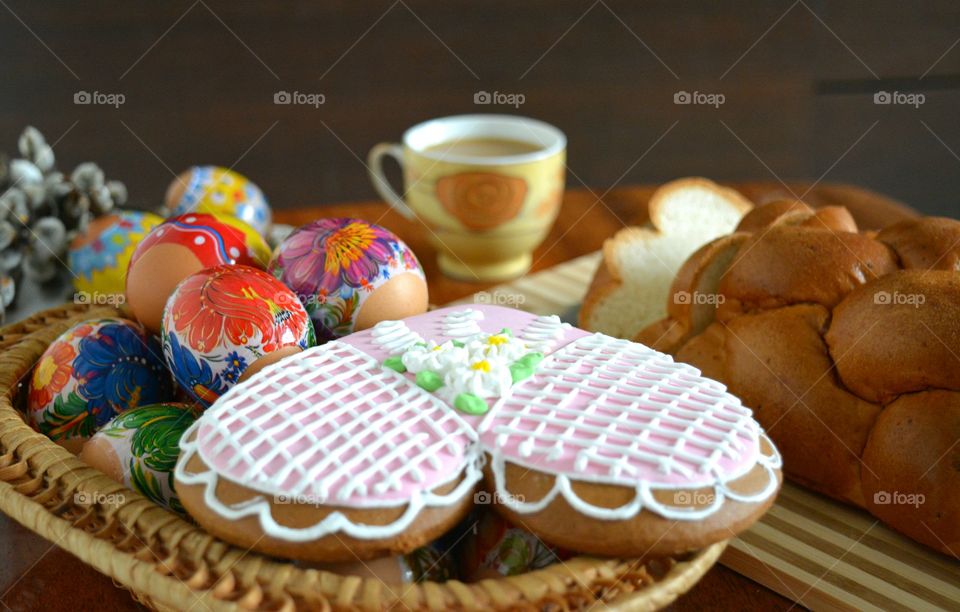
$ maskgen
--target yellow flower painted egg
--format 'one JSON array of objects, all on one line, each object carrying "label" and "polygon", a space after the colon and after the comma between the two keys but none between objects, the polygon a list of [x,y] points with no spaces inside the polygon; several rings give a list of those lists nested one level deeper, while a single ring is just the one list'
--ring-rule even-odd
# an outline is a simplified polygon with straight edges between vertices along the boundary
[{"label": "yellow flower painted egg", "polygon": [[172,215],[180,215],[194,212],[223,214],[237,218],[247,223],[262,235],[266,235],[271,225],[271,211],[267,201],[259,187],[245,177],[231,170],[215,166],[195,166],[180,174],[170,185],[166,194],[166,203],[172,210]]},{"label": "yellow flower painted egg", "polygon": [[125,275],[135,248],[151,229],[163,222],[162,218],[152,213],[133,211],[122,211],[95,219],[90,223],[85,232],[74,239],[70,246],[67,265],[74,276],[74,287],[81,296],[95,301],[98,297],[123,294],[125,289]]},{"label": "yellow flower painted egg", "polygon": [[139,324],[119,318],[106,318],[78,323],[56,339],[42,355],[32,373],[27,400],[29,422],[37,430],[74,452],[79,451],[81,444],[117,414],[137,406],[171,400],[173,393],[172,379],[164,366],[160,345]]}]

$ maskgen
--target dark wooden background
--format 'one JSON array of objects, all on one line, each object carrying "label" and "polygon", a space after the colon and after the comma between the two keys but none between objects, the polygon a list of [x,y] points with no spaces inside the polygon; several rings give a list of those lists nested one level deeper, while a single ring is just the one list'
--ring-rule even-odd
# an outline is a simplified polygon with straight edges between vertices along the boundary
[{"label": "dark wooden background", "polygon": [[[538,117],[560,126],[570,137],[568,185],[604,188],[616,183],[648,183],[694,173],[718,179],[820,179],[858,183],[894,196],[926,212],[956,213],[960,178],[960,91],[960,4],[952,0],[851,2],[801,1],[739,2],[490,0],[482,2],[404,0],[304,2],[87,2],[2,0],[0,12],[0,151],[13,152],[21,126],[34,123],[54,142],[63,167],[92,158],[128,184],[135,204],[156,205],[173,174],[193,163],[233,165],[259,182],[277,209],[374,197],[361,160],[376,141],[398,138],[405,127],[432,116],[471,112],[510,112]],[[920,108],[874,105],[873,94],[879,90],[923,92],[927,101]],[[721,108],[674,105],[673,95],[680,90],[722,93],[726,99]],[[524,94],[526,101],[520,108],[474,105],[476,91]],[[120,107],[74,105],[75,92],[123,93],[127,101]],[[325,94],[322,107],[274,105],[275,91]]]}]

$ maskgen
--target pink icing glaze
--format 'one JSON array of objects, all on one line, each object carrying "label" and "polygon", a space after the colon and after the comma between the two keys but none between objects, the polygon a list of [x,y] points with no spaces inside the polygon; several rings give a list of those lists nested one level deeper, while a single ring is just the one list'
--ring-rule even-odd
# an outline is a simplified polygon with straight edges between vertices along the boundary
[{"label": "pink icing glaze", "polygon": [[[465,452],[477,437],[440,401],[361,353],[344,354],[349,350],[333,343],[305,352],[299,362],[307,371],[291,368],[275,368],[271,377],[258,376],[232,390],[205,413],[197,433],[201,456],[216,472],[234,481],[276,495],[288,495],[292,501],[363,507],[386,501],[404,502],[417,490],[430,490],[456,477],[464,467]],[[362,485],[347,499],[337,498],[352,478]],[[225,401],[244,393],[236,408]],[[376,487],[388,484],[391,477],[396,479],[390,489],[378,491]],[[327,491],[320,486],[323,479],[330,479]]]},{"label": "pink icing glaze", "polygon": [[[499,449],[506,459],[532,469],[598,482],[625,484],[631,480],[671,487],[697,487],[714,485],[717,474],[725,478],[743,473],[756,462],[759,450],[757,443],[758,428],[749,411],[717,385],[702,386],[695,370],[633,343],[626,355],[616,355],[611,349],[600,354],[588,354],[576,360],[567,358],[567,353],[580,349],[579,343],[561,351],[565,356],[546,364],[525,384],[513,388],[513,392],[482,425],[481,444],[488,449]],[[644,367],[637,367],[637,359],[645,360]]]},{"label": "pink icing glaze", "polygon": [[[301,493],[318,502],[359,507],[401,502],[456,478],[479,449],[475,440],[488,452],[499,450],[508,461],[571,478],[633,485],[640,481],[671,487],[697,487],[740,475],[755,464],[759,456],[758,427],[747,410],[718,383],[698,377],[695,370],[633,343],[620,342],[630,350],[613,355],[591,347],[596,355],[585,360],[568,356],[599,337],[571,326],[546,354],[562,353],[543,362],[534,377],[513,386],[512,396],[482,417],[466,416],[416,386],[409,375],[401,376],[381,366],[390,353],[376,343],[370,330],[353,334],[339,341],[307,351],[235,388],[204,414],[197,432],[203,459],[220,475],[271,494]],[[499,306],[477,305],[443,309],[407,319],[405,325],[425,339],[441,343],[452,338],[443,332],[445,315],[467,309],[483,312],[480,330],[494,334],[506,326],[518,337],[537,316]],[[351,478],[363,484],[344,499],[337,498]],[[562,403],[562,410],[546,424],[537,419]],[[624,408],[644,396],[628,422]],[[588,374],[598,375],[584,387],[574,388]],[[343,449],[341,468],[329,458]],[[257,435],[249,431],[249,422],[260,418]],[[615,431],[602,432],[602,428],[619,418]],[[332,478],[328,491],[319,489],[323,478]],[[403,446],[416,442],[430,454]],[[384,466],[377,466],[391,452],[394,458]],[[557,435],[567,437],[557,449]],[[583,448],[594,447],[584,460]],[[680,437],[685,438],[678,453],[676,446]],[[652,422],[660,426],[645,433]]]}]

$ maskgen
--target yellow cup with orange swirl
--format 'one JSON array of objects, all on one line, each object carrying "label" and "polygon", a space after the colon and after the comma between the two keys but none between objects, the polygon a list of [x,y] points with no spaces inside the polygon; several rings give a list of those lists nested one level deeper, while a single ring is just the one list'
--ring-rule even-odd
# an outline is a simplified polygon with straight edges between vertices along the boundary
[{"label": "yellow cup with orange swirl", "polygon": [[[431,241],[437,250],[439,268],[448,276],[471,281],[503,280],[521,275],[531,267],[533,250],[544,240],[558,213],[563,194],[565,175],[566,137],[559,129],[538,120],[510,115],[462,115],[431,120],[412,127],[404,133],[402,144],[382,143],[373,147],[368,156],[371,179],[376,190],[392,207],[411,220],[419,219],[428,228]],[[394,157],[402,168],[404,187],[402,196],[391,187],[383,171],[385,157]]]}]

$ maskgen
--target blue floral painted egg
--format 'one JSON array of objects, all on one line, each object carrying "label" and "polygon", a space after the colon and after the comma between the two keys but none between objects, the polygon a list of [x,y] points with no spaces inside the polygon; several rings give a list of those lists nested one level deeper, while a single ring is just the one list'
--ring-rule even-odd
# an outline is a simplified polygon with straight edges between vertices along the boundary
[{"label": "blue floral painted egg", "polygon": [[30,382],[28,397],[28,418],[34,428],[74,452],[78,451],[81,444],[117,414],[134,407],[171,400],[173,393],[173,383],[164,365],[160,345],[137,324],[120,318],[107,318],[80,323],[69,329],[49,346],[35,366]]},{"label": "blue floral painted egg", "polygon": [[152,501],[181,514],[185,512],[174,490],[174,470],[180,452],[179,441],[185,431],[201,414],[202,408],[196,405],[171,402],[141,406],[126,411],[116,416],[84,444],[80,458],[92,467],[99,469],[112,478],[142,494]]}]

